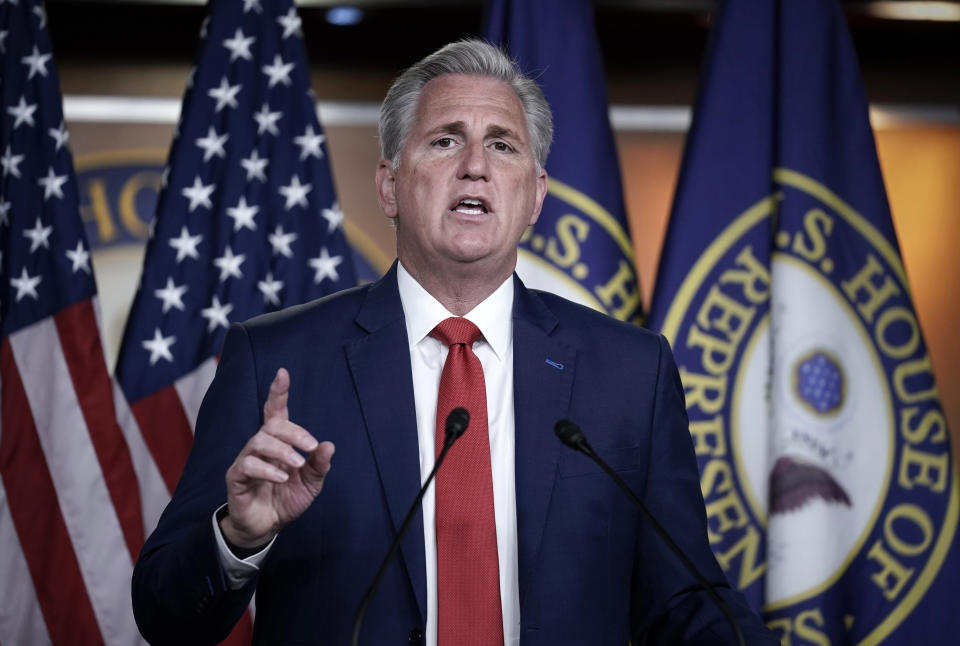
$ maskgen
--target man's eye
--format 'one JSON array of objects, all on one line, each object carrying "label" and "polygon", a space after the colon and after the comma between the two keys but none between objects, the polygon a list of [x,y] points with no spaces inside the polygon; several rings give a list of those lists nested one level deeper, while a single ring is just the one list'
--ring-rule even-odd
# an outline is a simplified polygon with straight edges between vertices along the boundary
[{"label": "man's eye", "polygon": [[512,152],[513,148],[504,142],[500,141],[495,141],[497,142],[493,142],[492,146],[496,151],[501,152]]},{"label": "man's eye", "polygon": [[434,141],[434,146],[445,149],[454,146],[454,140],[449,137],[442,137]]}]

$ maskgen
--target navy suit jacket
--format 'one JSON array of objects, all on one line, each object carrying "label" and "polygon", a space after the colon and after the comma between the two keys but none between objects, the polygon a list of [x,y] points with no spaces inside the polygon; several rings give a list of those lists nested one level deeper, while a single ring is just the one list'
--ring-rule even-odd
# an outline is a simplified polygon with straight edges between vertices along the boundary
[{"label": "navy suit jacket", "polygon": [[[420,485],[420,469],[409,349],[395,271],[378,282],[231,327],[216,375],[200,411],[193,448],[171,503],[142,550],[133,577],[134,610],[141,632],[153,643],[214,643],[227,635],[256,592],[255,643],[347,645],[359,603]],[[748,634],[765,632],[737,594],[729,590],[707,543],[704,509],[679,378],[666,341],[653,333],[614,320],[550,294],[528,290],[515,277],[514,330],[516,488],[522,645],[655,643],[725,643],[730,634],[720,613],[609,478],[585,457],[566,448],[553,435],[555,421],[567,417],[581,425],[597,452],[620,472],[709,580],[722,588]],[[333,440],[337,450],[322,492],[309,509],[279,534],[258,575],[240,590],[229,590],[218,561],[210,516],[226,500],[224,473],[258,427],[270,384],[279,366],[290,371],[289,417],[322,440]],[[426,590],[422,517],[418,514],[368,611],[361,643],[375,645],[406,644],[425,628]]]}]

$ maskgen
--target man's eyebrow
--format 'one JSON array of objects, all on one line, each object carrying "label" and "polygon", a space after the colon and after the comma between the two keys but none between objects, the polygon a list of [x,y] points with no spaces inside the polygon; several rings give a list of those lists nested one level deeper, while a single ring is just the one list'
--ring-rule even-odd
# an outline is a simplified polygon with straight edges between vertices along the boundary
[{"label": "man's eyebrow", "polygon": [[430,134],[433,135],[441,133],[445,133],[459,135],[463,135],[466,130],[466,124],[462,121],[456,121],[442,124],[431,130]]},{"label": "man's eyebrow", "polygon": [[519,135],[513,130],[504,126],[492,125],[487,128],[487,136],[490,137],[516,139],[520,139]]}]

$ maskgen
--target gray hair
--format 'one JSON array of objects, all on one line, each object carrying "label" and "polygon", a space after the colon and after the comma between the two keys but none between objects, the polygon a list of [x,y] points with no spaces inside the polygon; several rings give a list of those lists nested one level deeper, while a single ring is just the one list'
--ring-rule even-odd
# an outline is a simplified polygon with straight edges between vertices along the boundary
[{"label": "gray hair", "polygon": [[414,120],[416,108],[423,88],[429,81],[442,75],[459,74],[491,77],[502,81],[511,86],[520,101],[524,111],[533,154],[539,170],[544,167],[552,140],[553,124],[550,108],[539,85],[531,78],[523,74],[517,64],[502,50],[484,41],[476,39],[465,39],[447,45],[408,68],[396,79],[388,91],[379,111],[379,134],[382,157],[397,165],[401,151]]}]

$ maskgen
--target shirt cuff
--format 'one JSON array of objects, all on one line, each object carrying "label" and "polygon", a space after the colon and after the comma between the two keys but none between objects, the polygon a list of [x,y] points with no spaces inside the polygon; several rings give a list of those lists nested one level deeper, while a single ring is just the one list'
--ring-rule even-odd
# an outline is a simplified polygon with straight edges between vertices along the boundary
[{"label": "shirt cuff", "polygon": [[276,536],[258,552],[243,559],[238,558],[229,548],[219,525],[218,516],[226,506],[225,502],[221,507],[216,510],[212,517],[213,530],[218,549],[218,559],[225,573],[228,584],[231,590],[236,590],[242,587],[259,572],[261,563],[266,557],[275,540]]}]

